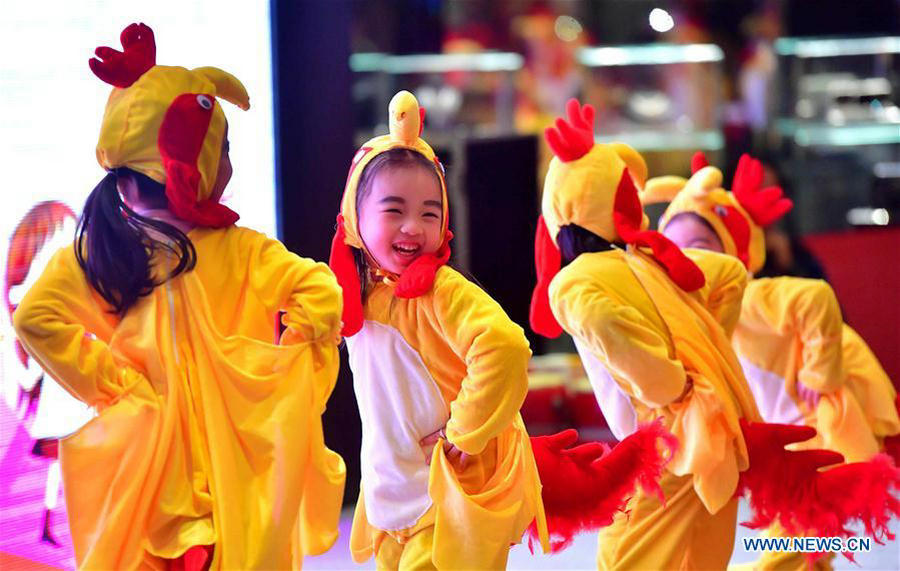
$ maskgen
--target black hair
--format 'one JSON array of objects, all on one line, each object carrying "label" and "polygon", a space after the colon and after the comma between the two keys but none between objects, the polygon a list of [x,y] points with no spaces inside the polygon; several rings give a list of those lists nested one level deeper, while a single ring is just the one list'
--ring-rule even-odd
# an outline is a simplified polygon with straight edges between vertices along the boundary
[{"label": "black hair", "polygon": [[[371,190],[376,175],[384,169],[391,168],[422,168],[433,174],[437,183],[441,187],[441,179],[438,173],[438,166],[419,152],[406,148],[393,148],[377,155],[368,163],[360,175],[357,186],[356,201],[357,218],[359,218],[360,205]],[[367,291],[370,278],[370,268],[364,252],[360,249],[353,247],[353,253],[361,286],[360,296],[364,301]]]},{"label": "black hair", "polygon": [[[563,266],[567,265],[573,261],[582,253],[593,252],[600,252],[613,249],[614,244],[594,233],[576,224],[570,224],[561,227],[556,239],[561,255]],[[624,247],[621,243],[615,246]]]},{"label": "black hair", "polygon": [[[196,263],[196,249],[186,234],[171,224],[139,215],[124,203],[118,191],[118,178],[129,177],[134,181],[141,200],[152,207],[165,207],[168,203],[165,194],[165,186],[142,174],[127,168],[118,168],[108,173],[91,192],[86,201],[76,229],[75,252],[77,260],[91,286],[110,304],[114,313],[123,316],[141,297],[149,295],[156,287],[184,272],[192,270]],[[178,259],[175,267],[162,277],[153,274],[153,260],[159,252],[171,253]]]}]

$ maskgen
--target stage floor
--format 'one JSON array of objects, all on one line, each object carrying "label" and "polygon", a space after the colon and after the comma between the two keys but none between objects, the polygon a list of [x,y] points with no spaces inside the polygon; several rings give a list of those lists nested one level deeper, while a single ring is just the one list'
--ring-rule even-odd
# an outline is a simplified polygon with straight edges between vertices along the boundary
[{"label": "stage floor", "polygon": [[[552,556],[532,555],[525,545],[518,545],[512,548],[508,568],[512,570],[596,570],[595,561],[597,543],[596,534],[583,534],[575,539],[572,546],[563,552]],[[304,562],[304,570],[336,570],[375,569],[374,559],[362,565],[355,565],[349,555],[348,540],[353,511],[347,510],[342,517],[339,538],[335,546],[326,554],[314,557],[307,557]],[[856,554],[857,565],[839,555],[833,560],[835,570],[863,570],[896,571],[900,570],[900,542],[896,539],[884,545],[873,544],[872,552]],[[756,559],[759,554],[744,552],[742,538],[755,536],[757,532],[738,526],[731,564],[747,563]],[[747,504],[742,499],[739,509],[739,521],[745,521],[749,515]],[[896,519],[891,522],[891,531],[896,534],[900,531],[900,522]],[[858,530],[858,535],[862,535],[862,530]]]},{"label": "stage floor", "polygon": [[[0,403],[0,425],[6,429],[0,431],[0,475],[0,545],[0,569],[42,568],[40,564],[56,568],[71,569],[74,565],[70,538],[68,534],[64,504],[61,493],[51,518],[51,533],[59,546],[40,541],[44,501],[44,485],[49,464],[48,459],[32,456],[30,452],[33,442],[9,410]],[[509,569],[593,569],[596,549],[596,535],[585,534],[578,537],[567,551],[553,556],[532,555],[523,544],[512,548],[509,563]],[[355,565],[350,558],[348,542],[352,511],[348,509],[343,514],[338,542],[327,554],[306,558],[304,569],[374,569],[374,562],[370,561],[363,565]],[[857,554],[858,566],[839,556],[834,561],[835,569],[876,570],[900,570],[900,542],[895,540],[885,545],[874,545],[871,552]],[[739,525],[731,563],[742,563],[754,560],[757,554],[744,552],[741,539],[755,534]],[[748,518],[747,505],[742,502],[739,513],[739,522]],[[894,520],[890,526],[894,533],[900,532],[900,522]]]}]

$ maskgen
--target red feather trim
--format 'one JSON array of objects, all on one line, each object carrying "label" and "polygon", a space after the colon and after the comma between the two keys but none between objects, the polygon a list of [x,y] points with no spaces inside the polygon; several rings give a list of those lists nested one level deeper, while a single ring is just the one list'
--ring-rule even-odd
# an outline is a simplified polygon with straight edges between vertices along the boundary
[{"label": "red feather trim", "polygon": [[816,434],[812,427],[748,422],[742,419],[742,427],[751,466],[741,474],[737,494],[749,492],[749,501],[754,517],[741,525],[755,529],[767,527],[776,522],[790,535],[829,537],[849,537],[848,524],[857,520],[864,525],[868,535],[880,542],[882,537],[893,539],[887,525],[891,517],[900,515],[900,500],[891,491],[900,489],[900,471],[886,455],[880,454],[871,461],[839,465],[824,471],[818,469],[843,462],[841,454],[826,450],[789,451],[784,448],[786,444],[807,440]]},{"label": "red feather trim", "polygon": [[[558,552],[566,548],[578,533],[595,530],[610,524],[615,514],[622,511],[638,485],[647,492],[662,494],[658,482],[664,467],[677,449],[677,440],[665,429],[660,420],[643,426],[610,450],[607,445],[594,442],[572,447],[579,435],[572,429],[550,436],[531,438],[535,459],[542,485],[542,495],[551,541],[551,552]],[[530,550],[538,538],[536,524],[532,523],[527,532]]]}]

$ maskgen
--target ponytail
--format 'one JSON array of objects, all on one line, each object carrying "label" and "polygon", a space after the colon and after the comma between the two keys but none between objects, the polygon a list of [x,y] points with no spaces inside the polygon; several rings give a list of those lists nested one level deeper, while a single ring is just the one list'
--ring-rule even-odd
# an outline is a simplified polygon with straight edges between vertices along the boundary
[{"label": "ponytail", "polygon": [[[148,295],[158,286],[186,271],[192,270],[196,263],[196,252],[192,243],[185,233],[170,224],[137,214],[122,201],[117,185],[120,174],[134,177],[141,195],[165,196],[165,187],[142,174],[121,167],[107,174],[93,190],[86,201],[76,230],[75,251],[76,257],[90,284],[112,307],[114,313],[122,316],[142,297]],[[175,267],[162,277],[154,276],[153,261],[159,252],[173,254],[177,260]]]}]

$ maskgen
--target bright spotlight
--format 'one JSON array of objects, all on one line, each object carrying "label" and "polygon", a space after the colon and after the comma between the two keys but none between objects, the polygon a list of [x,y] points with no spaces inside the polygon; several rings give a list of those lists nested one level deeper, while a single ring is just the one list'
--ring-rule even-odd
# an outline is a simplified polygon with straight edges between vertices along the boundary
[{"label": "bright spotlight", "polygon": [[649,15],[649,24],[654,31],[662,33],[671,30],[674,26],[674,20],[670,14],[667,11],[660,8],[654,8]]},{"label": "bright spotlight", "polygon": [[873,224],[878,225],[887,225],[890,220],[889,214],[887,210],[883,208],[879,208],[872,211],[871,219]]},{"label": "bright spotlight", "polygon": [[583,30],[583,28],[579,21],[572,17],[565,15],[561,15],[556,19],[554,28],[556,35],[562,40],[568,42],[576,40]]}]

